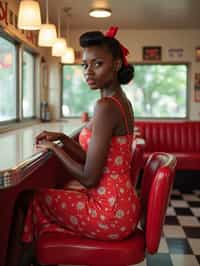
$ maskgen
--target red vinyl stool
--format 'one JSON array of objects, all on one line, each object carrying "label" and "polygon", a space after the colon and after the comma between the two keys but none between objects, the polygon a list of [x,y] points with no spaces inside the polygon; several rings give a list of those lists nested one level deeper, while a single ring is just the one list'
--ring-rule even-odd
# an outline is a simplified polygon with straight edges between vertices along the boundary
[{"label": "red vinyl stool", "polygon": [[45,233],[38,239],[36,249],[38,262],[43,265],[54,265],[63,264],[100,266],[107,265],[111,266],[113,265],[118,266],[136,264],[144,260],[145,256],[145,252],[152,254],[156,253],[158,249],[167,208],[171,190],[173,184],[176,161],[176,159],[172,154],[158,152],[151,155],[145,165],[142,180],[140,200],[143,208],[143,212],[141,224],[143,229],[138,229],[131,235],[127,239],[119,241],[104,241],[89,239],[82,237],[75,237],[63,235],[61,232]]}]

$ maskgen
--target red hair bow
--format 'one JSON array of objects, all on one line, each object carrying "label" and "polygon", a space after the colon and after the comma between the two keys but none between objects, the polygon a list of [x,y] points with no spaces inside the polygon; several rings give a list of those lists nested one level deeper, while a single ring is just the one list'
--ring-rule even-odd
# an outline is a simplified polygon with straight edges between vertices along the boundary
[{"label": "red hair bow", "polygon": [[[114,38],[118,30],[118,27],[111,26],[107,32],[106,31],[105,36],[112,38]],[[128,64],[126,56],[129,54],[129,50],[120,43],[120,47],[122,51],[123,57],[123,63],[126,67]]]}]

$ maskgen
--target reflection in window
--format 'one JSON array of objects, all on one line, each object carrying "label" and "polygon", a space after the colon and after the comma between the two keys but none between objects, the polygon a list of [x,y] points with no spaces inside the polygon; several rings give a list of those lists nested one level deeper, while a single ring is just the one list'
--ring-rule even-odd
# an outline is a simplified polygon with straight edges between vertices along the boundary
[{"label": "reflection in window", "polygon": [[24,51],[23,54],[23,81],[22,85],[23,89],[23,116],[24,118],[33,117],[34,115],[34,56],[30,53],[26,51]]},{"label": "reflection in window", "polygon": [[11,42],[0,36],[0,122],[5,121],[16,119],[16,49],[15,45]]},{"label": "reflection in window", "polygon": [[[187,115],[187,65],[183,64],[147,64],[137,64],[134,66],[135,70],[135,78],[127,85],[122,86],[125,92],[132,103],[133,104],[135,116],[139,118],[185,118]],[[87,111],[91,115],[93,112],[93,108],[96,101],[99,97],[98,91],[91,91],[87,85],[83,78],[81,66],[79,65],[64,65],[62,75],[63,82],[62,95],[62,112],[63,116],[80,116],[82,112]]]}]

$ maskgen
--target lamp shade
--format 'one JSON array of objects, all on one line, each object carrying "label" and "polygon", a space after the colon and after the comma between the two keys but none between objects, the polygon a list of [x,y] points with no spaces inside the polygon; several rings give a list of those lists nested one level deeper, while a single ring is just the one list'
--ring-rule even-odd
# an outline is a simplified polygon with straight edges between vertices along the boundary
[{"label": "lamp shade", "polygon": [[61,58],[61,63],[66,64],[64,63],[69,64],[73,64],[75,60],[74,49],[70,47],[67,47],[67,48],[64,54]]},{"label": "lamp shade", "polygon": [[26,30],[37,30],[40,28],[41,22],[41,16],[39,3],[37,1],[29,0],[22,0],[20,3],[18,19],[18,28]]},{"label": "lamp shade", "polygon": [[49,47],[53,46],[57,39],[57,34],[55,25],[51,24],[42,24],[40,28],[38,41],[38,45],[40,46]]},{"label": "lamp shade", "polygon": [[57,38],[57,39],[53,45],[52,50],[52,56],[63,56],[67,48],[66,40],[63,38]]},{"label": "lamp shade", "polygon": [[99,18],[103,18],[111,16],[112,13],[110,9],[102,8],[93,8],[95,9],[91,9],[89,12],[89,15],[93,17]]}]

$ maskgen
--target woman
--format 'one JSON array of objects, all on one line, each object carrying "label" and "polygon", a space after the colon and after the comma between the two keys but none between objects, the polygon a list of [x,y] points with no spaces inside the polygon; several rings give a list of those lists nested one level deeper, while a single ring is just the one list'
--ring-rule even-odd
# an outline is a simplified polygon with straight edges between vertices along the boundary
[{"label": "woman", "polygon": [[[127,51],[114,37],[118,28],[112,27],[105,36],[100,32],[88,32],[83,34],[80,38],[80,44],[83,49],[83,68],[85,78],[91,90],[100,90],[101,97],[96,104],[93,117],[86,127],[82,131],[79,138],[80,146],[65,135],[57,133],[44,132],[37,137],[38,147],[52,150],[79,184],[75,189],[58,190],[54,189],[44,189],[37,192],[30,207],[26,218],[23,236],[23,242],[31,242],[40,234],[46,231],[63,231],[63,233],[86,236],[90,238],[105,240],[120,240],[125,238],[135,230],[139,219],[140,211],[139,201],[135,192],[131,184],[130,174],[131,149],[133,137],[133,113],[131,105],[119,84],[127,84],[133,78],[133,67],[128,64],[126,59]],[[66,152],[48,140],[60,139],[64,142]]]}]

